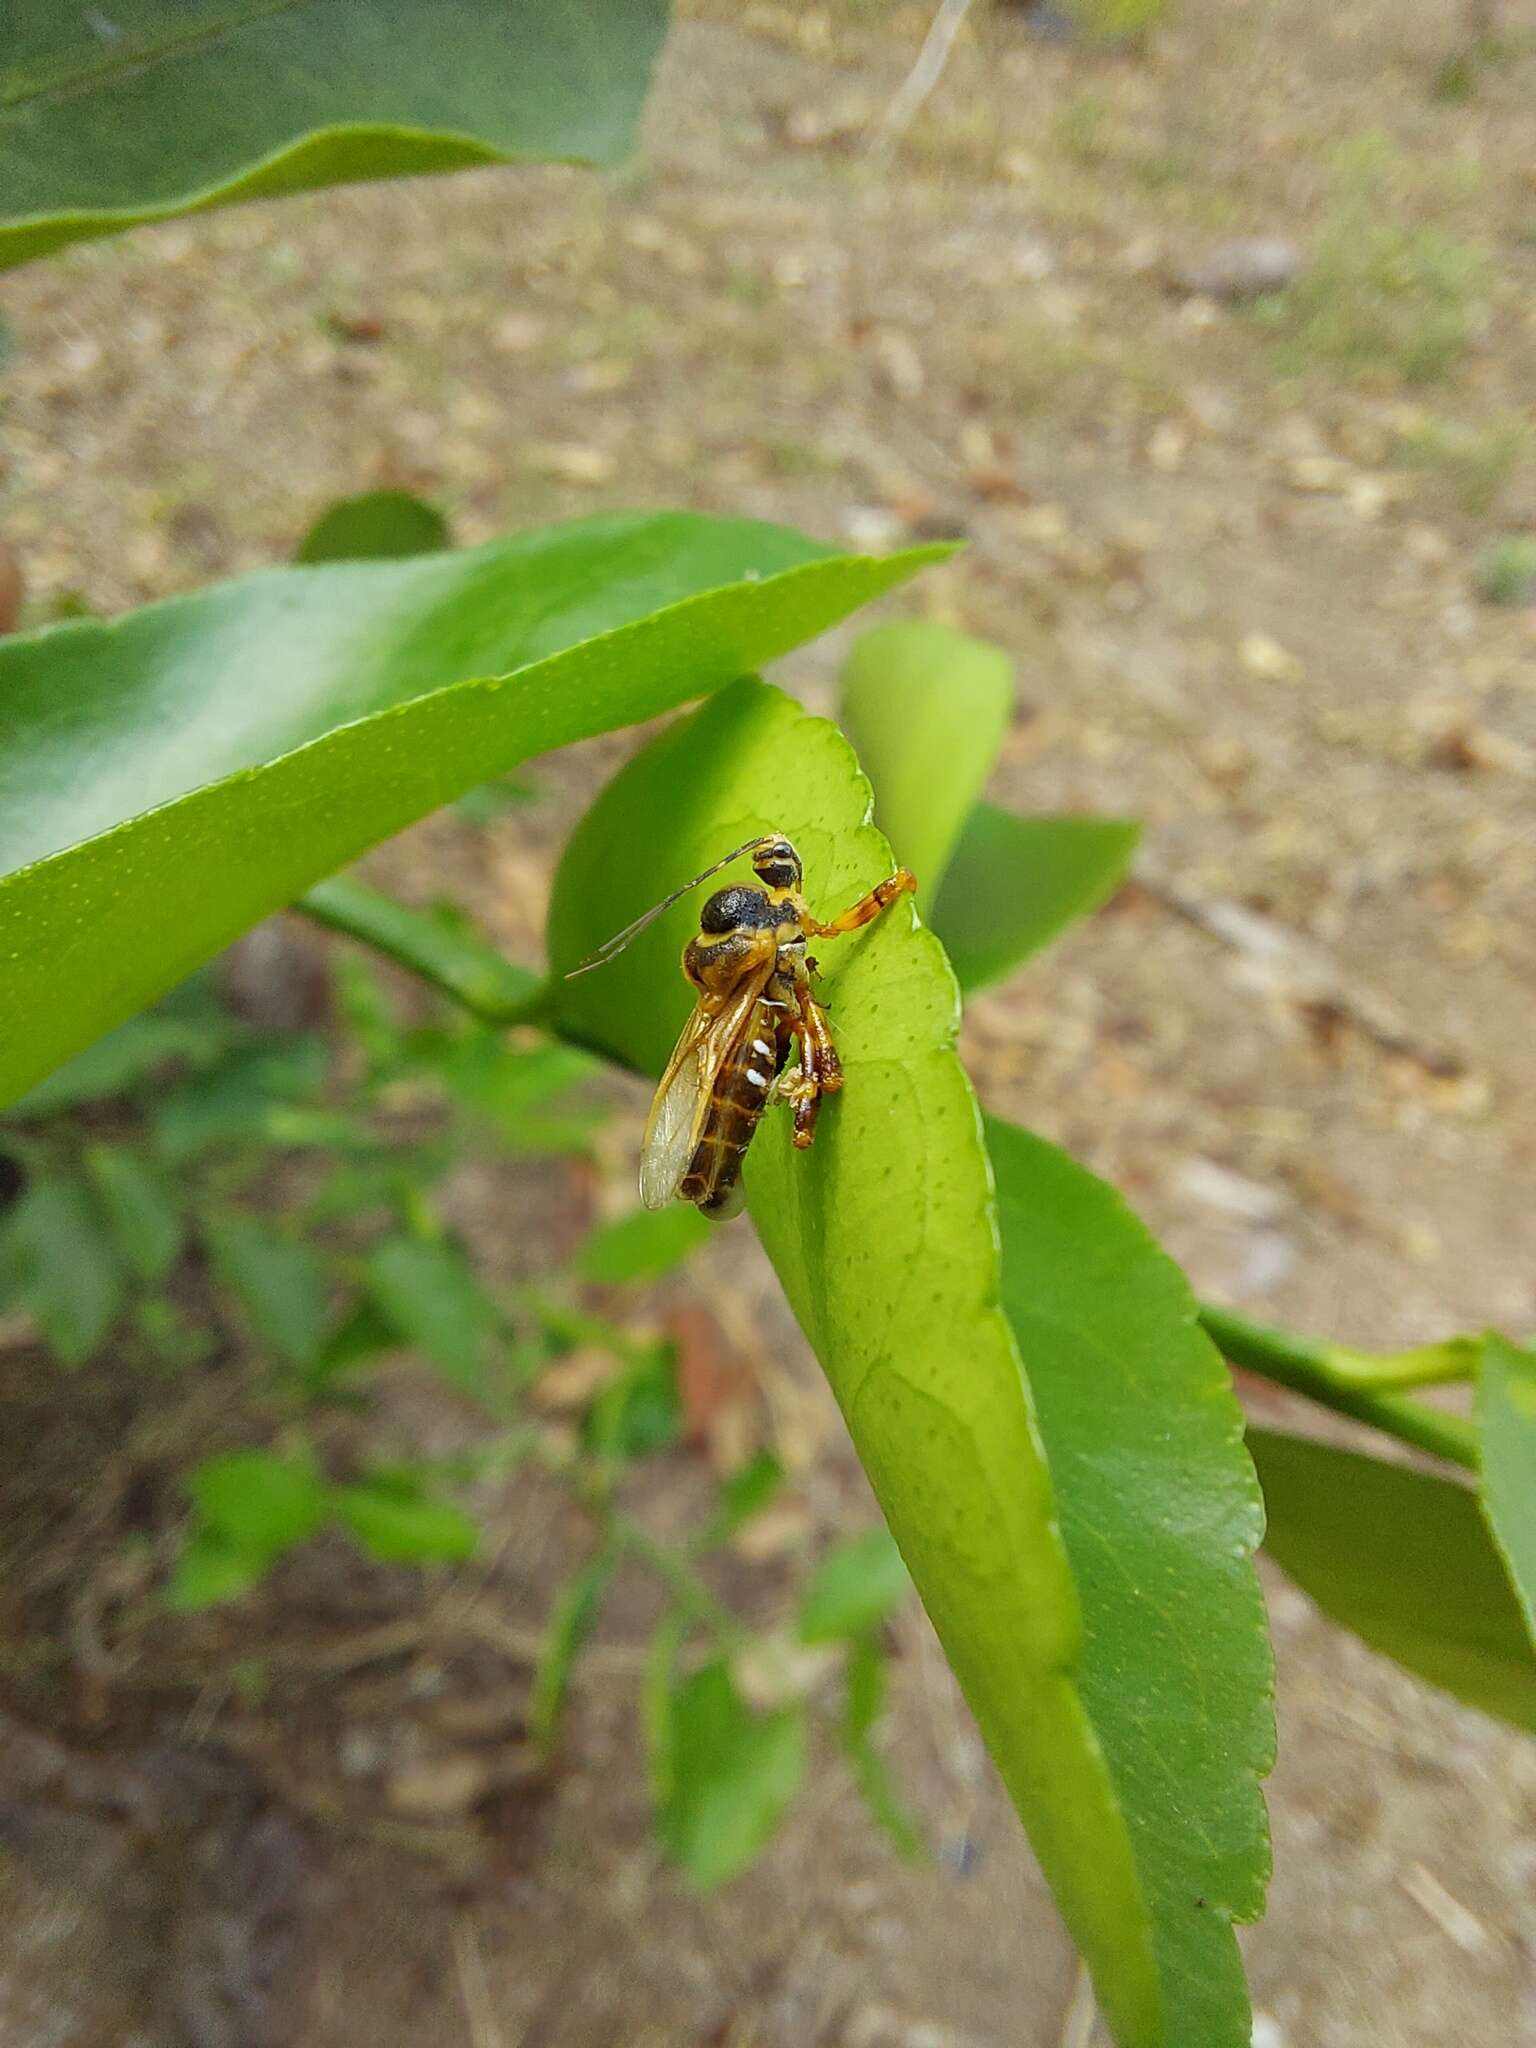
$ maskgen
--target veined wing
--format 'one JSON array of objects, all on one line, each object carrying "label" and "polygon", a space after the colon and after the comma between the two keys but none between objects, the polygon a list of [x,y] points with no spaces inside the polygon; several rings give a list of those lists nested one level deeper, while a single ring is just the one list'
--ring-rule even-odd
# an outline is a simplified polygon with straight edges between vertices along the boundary
[{"label": "veined wing", "polygon": [[773,969],[773,954],[759,968],[748,975],[722,1011],[709,1012],[700,1004],[688,1020],[661,1080],[648,1119],[641,1152],[640,1189],[643,1206],[652,1210],[663,1208],[674,1196],[697,1150],[716,1077],[729,1052],[753,1018],[758,1000]]}]

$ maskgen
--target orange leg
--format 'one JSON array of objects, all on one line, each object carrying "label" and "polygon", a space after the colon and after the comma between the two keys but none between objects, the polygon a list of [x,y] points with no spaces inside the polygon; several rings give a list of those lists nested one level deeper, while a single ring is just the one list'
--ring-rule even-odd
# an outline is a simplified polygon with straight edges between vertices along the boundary
[{"label": "orange leg", "polygon": [[803,922],[808,933],[823,937],[839,936],[856,930],[870,922],[902,894],[915,891],[917,881],[907,869],[898,869],[895,873],[831,921],[824,923],[808,917]]},{"label": "orange leg", "polygon": [[797,983],[799,1011],[790,1024],[800,1047],[800,1070],[792,1096],[795,1105],[794,1143],[798,1149],[808,1148],[813,1141],[822,1094],[840,1089],[843,1082],[842,1067],[821,1008],[811,992],[808,979]]}]

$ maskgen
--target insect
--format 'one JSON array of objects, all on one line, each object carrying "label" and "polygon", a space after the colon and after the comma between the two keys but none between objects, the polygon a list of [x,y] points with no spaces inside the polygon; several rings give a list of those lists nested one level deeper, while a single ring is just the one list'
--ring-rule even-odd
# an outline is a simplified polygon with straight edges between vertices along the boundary
[{"label": "insect", "polygon": [[[677,1196],[713,1219],[736,1215],[744,1200],[739,1178],[745,1153],[768,1101],[779,1098],[793,1105],[795,1147],[812,1145],[822,1096],[842,1087],[842,1066],[811,979],[818,965],[806,950],[809,937],[833,937],[860,929],[916,883],[909,871],[901,868],[828,923],[813,918],[802,895],[803,865],[791,841],[771,832],[739,847],[669,895],[570,972],[577,975],[608,962],[675,901],[741,856],[750,854],[758,886],[735,884],[717,890],[703,905],[698,935],[686,946],[681,965],[698,999],[660,1081],[647,1124],[641,1155],[640,1192],[646,1209],[660,1209]],[[798,1044],[799,1066],[786,1071],[789,1052]]]}]

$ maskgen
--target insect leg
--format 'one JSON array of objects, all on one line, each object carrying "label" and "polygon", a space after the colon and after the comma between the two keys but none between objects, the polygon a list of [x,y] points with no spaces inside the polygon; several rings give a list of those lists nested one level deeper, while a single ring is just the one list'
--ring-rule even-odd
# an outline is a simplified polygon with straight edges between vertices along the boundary
[{"label": "insect leg", "polygon": [[916,890],[916,880],[907,869],[898,869],[893,875],[880,883],[865,896],[829,922],[823,922],[807,917],[804,921],[806,931],[817,936],[828,937],[849,933],[870,922],[902,894]]}]

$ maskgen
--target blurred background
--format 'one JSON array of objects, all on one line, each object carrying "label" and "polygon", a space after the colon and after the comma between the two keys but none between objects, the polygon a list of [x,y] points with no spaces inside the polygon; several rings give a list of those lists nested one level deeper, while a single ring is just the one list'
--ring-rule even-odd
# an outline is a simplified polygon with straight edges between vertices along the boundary
[{"label": "blurred background", "polygon": [[[1095,810],[1146,821],[1135,877],[1098,918],[968,1012],[963,1050],[987,1104],[1054,1137],[1119,1186],[1206,1294],[1298,1328],[1378,1347],[1536,1319],[1536,921],[1536,10],[1383,0],[1176,0],[1148,27],[1092,39],[1050,9],[976,0],[922,104],[897,99],[934,16],[887,0],[683,0],[632,168],[493,171],[221,212],[74,251],[1,280],[0,541],[22,621],[117,610],[287,557],[329,500],[386,485],[430,498],[459,542],[604,509],[675,505],[782,521],[860,549],[955,535],[965,550],[888,603],[998,641],[1016,660],[1020,699],[994,792],[1016,810]],[[447,1584],[314,1545],[237,1608],[175,1618],[151,1609],[124,1535],[163,1528],[185,1464],[244,1441],[270,1406],[257,1335],[222,1337],[218,1373],[83,1366],[66,1411],[33,1321],[0,1319],[0,1476],[11,1548],[0,1598],[0,1694],[18,1714],[0,1809],[40,1853],[0,1866],[0,2039],[11,2044],[463,2041],[479,2048],[705,2043],[744,2048],[1084,2048],[1097,2037],[1071,1949],[914,1601],[892,1621],[892,1775],[932,1854],[907,1864],[871,1825],[830,1749],[763,1860],[715,1897],[690,1898],[653,1845],[634,1694],[656,1591],[637,1574],[610,1593],[554,1765],[496,1779],[484,1756],[526,1717],[531,1644],[581,1548],[580,1515],[537,1477],[473,1472],[480,1558]],[[1536,1751],[1371,1656],[1266,1567],[1281,1671],[1273,1904],[1246,1942],[1262,2048],[1432,2048],[1536,2038]],[[652,1287],[581,1298],[678,1362],[683,1418],[636,1485],[662,1527],[680,1525],[744,1447],[772,1450],[789,1480],[729,1569],[764,1612],[797,1563],[873,1515],[832,1404],[744,1227]],[[627,1209],[645,1090],[573,1071],[582,1142],[526,1130],[453,1167],[443,1206],[487,1284],[538,1285],[602,1217]],[[633,741],[582,747],[379,851],[368,877],[411,902],[455,899],[516,959],[537,964],[551,863],[575,812]],[[264,1029],[309,1029],[334,1006],[364,1042],[372,994],[298,931],[272,927],[223,964],[222,1001]],[[326,1426],[370,1453],[473,1454],[484,1419],[407,1364],[387,1364]],[[592,1333],[565,1344],[544,1409],[556,1427],[605,1381]],[[789,662],[777,680],[821,709],[853,627]],[[67,1780],[79,1795],[45,1823],[27,1800]]]}]

